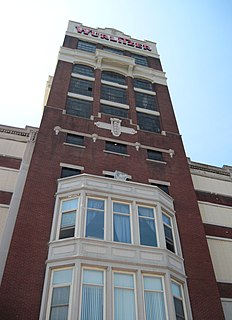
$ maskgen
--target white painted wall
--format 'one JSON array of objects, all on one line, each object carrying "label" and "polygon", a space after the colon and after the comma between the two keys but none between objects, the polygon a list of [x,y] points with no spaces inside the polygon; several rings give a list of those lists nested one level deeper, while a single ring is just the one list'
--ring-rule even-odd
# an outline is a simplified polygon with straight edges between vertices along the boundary
[{"label": "white painted wall", "polygon": [[203,223],[216,225],[221,226],[229,227],[232,228],[232,207],[209,203],[199,201],[198,203]]},{"label": "white painted wall", "polygon": [[203,191],[208,192],[225,195],[230,196],[232,195],[232,185],[231,181],[227,181],[210,178],[192,174],[192,178],[195,190],[199,190]]},{"label": "white painted wall", "polygon": [[18,174],[18,170],[14,169],[7,168],[3,167],[0,167],[0,190],[3,190],[7,192],[13,192],[15,189],[15,187],[17,179]]},{"label": "white painted wall", "polygon": [[4,231],[6,221],[9,208],[9,207],[4,205],[0,205],[0,244],[1,242],[2,235],[3,233],[3,229]]},{"label": "white painted wall", "polygon": [[216,279],[218,282],[222,282],[231,283],[232,275],[232,267],[231,269],[232,261],[232,240],[230,239],[212,237],[208,236],[207,239],[208,244],[212,261],[215,273]]},{"label": "white painted wall", "polygon": [[26,143],[20,141],[16,141],[4,139],[0,139],[0,154],[2,155],[14,157],[18,158],[22,158],[25,151],[26,145]]}]

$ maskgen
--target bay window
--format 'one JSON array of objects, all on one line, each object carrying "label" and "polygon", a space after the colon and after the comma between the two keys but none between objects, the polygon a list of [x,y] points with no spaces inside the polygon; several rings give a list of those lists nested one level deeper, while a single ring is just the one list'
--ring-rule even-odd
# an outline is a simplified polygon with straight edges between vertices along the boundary
[{"label": "bay window", "polygon": [[136,320],[135,294],[134,278],[134,274],[120,273],[115,272],[114,275],[114,320]]},{"label": "bay window", "polygon": [[166,248],[171,251],[175,253],[174,239],[173,236],[172,223],[171,218],[166,214],[162,213],[163,224],[164,228],[165,238],[166,244]]},{"label": "bay window", "polygon": [[127,204],[117,202],[113,202],[113,224],[114,228],[113,232],[114,236],[114,241],[127,243],[131,243],[131,238],[130,217],[130,206]]},{"label": "bay window", "polygon": [[144,291],[144,298],[145,308],[146,320],[155,320],[153,319],[165,320],[166,318],[165,304],[164,297],[164,293],[162,279],[163,278],[150,275],[148,277],[148,275],[143,277]]}]

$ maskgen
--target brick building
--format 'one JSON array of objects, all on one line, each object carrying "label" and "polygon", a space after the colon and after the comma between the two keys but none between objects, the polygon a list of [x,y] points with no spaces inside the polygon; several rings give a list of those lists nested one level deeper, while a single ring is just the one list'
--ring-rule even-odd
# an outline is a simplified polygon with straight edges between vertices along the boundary
[{"label": "brick building", "polygon": [[[188,163],[178,129],[164,74],[155,43],[134,39],[115,29],[95,29],[70,21],[59,56],[53,80],[49,84],[44,112],[23,190],[7,258],[1,263],[5,266],[0,293],[0,314],[2,320],[25,319],[135,320],[168,319],[224,319],[222,299],[225,315],[231,307],[231,281],[218,277],[215,271],[214,250],[210,236],[223,237],[221,227],[216,228],[210,219],[203,224],[201,203],[204,192],[192,184],[198,180],[194,165]],[[231,183],[229,168],[226,176]],[[226,198],[229,202],[232,197],[228,194]]]}]

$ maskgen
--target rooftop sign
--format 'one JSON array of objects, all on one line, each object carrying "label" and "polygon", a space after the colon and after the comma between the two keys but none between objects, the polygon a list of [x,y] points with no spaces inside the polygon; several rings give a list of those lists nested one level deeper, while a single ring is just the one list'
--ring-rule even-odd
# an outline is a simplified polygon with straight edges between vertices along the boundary
[{"label": "rooftop sign", "polygon": [[98,38],[111,42],[122,44],[126,46],[133,47],[139,49],[148,51],[152,51],[151,46],[139,42],[133,41],[131,39],[124,37],[120,37],[103,33],[99,32],[95,30],[83,27],[79,25],[75,26],[77,33],[89,36],[94,38]]}]

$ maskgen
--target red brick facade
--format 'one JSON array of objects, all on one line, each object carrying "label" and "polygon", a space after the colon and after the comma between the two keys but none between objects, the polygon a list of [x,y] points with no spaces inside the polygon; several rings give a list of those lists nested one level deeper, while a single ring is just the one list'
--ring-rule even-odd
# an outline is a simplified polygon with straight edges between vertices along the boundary
[{"label": "red brick facade", "polygon": [[[94,102],[93,109],[94,120],[75,117],[61,113],[65,108],[72,67],[71,63],[58,61],[51,91],[43,116],[22,199],[4,275],[0,296],[0,319],[5,320],[13,320],[38,319],[44,280],[45,266],[54,207],[54,195],[61,170],[60,163],[63,162],[84,167],[83,172],[98,175],[102,175],[103,170],[110,171],[120,170],[132,176],[132,181],[143,183],[148,183],[148,179],[160,180],[170,182],[170,194],[174,199],[176,215],[183,253],[193,317],[196,320],[224,319],[220,299],[219,291],[217,286],[206,240],[204,227],[202,223],[183,145],[178,130],[170,98],[167,87],[159,84],[155,86],[161,119],[161,130],[166,132],[166,135],[139,131],[134,135],[128,135],[124,133],[117,139],[123,142],[134,143],[138,142],[143,145],[176,151],[172,159],[167,152],[164,156],[165,164],[147,161],[146,149],[137,149],[133,146],[128,145],[128,156],[117,155],[104,152],[105,146],[105,141],[100,139],[95,142],[89,137],[85,137],[85,149],[76,148],[64,144],[66,133],[60,132],[57,136],[54,131],[55,126],[84,133],[93,133],[106,138],[112,138],[111,132],[94,126],[95,121],[109,122],[110,116],[104,115],[98,119],[100,92],[100,84],[101,70],[95,70]],[[129,118],[132,119],[132,124],[126,119],[122,121],[122,125],[137,129],[134,94],[132,88],[132,79],[128,77],[128,98],[130,106]],[[76,39],[71,37],[65,37],[65,45],[71,48],[76,48]],[[156,59],[150,58],[150,65],[160,70],[162,64]]]}]

